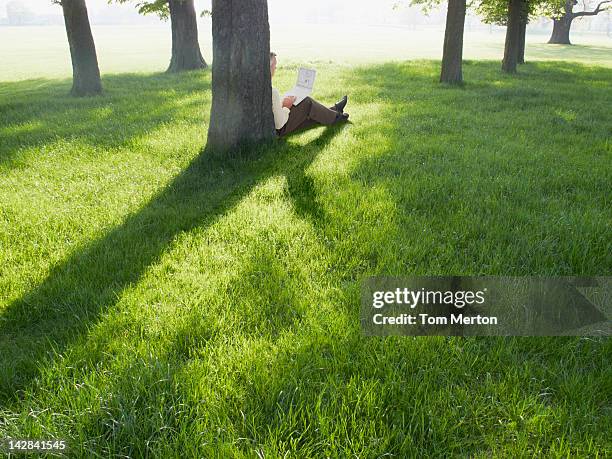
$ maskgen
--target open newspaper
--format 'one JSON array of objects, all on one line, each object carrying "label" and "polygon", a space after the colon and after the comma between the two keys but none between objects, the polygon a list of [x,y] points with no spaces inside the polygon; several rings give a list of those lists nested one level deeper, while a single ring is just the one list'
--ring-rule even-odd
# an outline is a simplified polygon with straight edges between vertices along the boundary
[{"label": "open newspaper", "polygon": [[288,91],[285,95],[285,97],[290,96],[295,96],[296,98],[294,105],[297,105],[312,93],[314,85],[316,74],[316,70],[312,69],[304,68],[300,68],[298,74],[297,82],[294,88]]}]

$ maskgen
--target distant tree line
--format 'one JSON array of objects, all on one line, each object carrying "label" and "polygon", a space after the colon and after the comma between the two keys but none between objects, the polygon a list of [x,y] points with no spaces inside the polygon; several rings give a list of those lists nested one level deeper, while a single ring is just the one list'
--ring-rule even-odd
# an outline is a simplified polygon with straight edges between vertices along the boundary
[{"label": "distant tree line", "polygon": [[31,25],[54,25],[61,24],[61,17],[59,16],[46,14],[37,14],[29,8],[20,0],[11,0],[6,5],[6,22],[0,20],[0,24],[7,24],[12,26]]},{"label": "distant tree line", "polygon": [[[440,81],[445,83],[458,84],[463,82],[462,69],[463,39],[466,13],[468,6],[472,8],[483,18],[485,23],[501,25],[506,26],[506,35],[502,65],[502,71],[514,74],[517,70],[517,65],[525,62],[526,27],[530,20],[537,17],[549,17],[553,19],[553,30],[549,44],[571,44],[569,38],[571,23],[576,17],[594,16],[606,10],[608,6],[612,4],[612,0],[604,0],[598,3],[593,10],[574,12],[574,7],[578,4],[577,0],[476,0],[468,5],[467,0],[448,0],[448,4]],[[420,5],[427,10],[440,4],[442,0],[412,0],[412,4]]]}]

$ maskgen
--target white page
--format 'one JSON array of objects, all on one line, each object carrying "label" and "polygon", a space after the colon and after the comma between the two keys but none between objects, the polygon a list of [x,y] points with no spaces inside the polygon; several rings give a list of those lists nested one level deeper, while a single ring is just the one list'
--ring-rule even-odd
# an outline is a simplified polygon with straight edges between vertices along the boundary
[{"label": "white page", "polygon": [[299,87],[308,89],[312,92],[316,75],[316,70],[304,68],[300,68],[298,74],[298,78],[296,86]]},{"label": "white page", "polygon": [[291,96],[295,96],[296,98],[294,105],[298,105],[303,99],[307,97],[312,93],[316,76],[316,70],[312,69],[304,68],[299,68],[296,86],[286,93],[284,97]]}]

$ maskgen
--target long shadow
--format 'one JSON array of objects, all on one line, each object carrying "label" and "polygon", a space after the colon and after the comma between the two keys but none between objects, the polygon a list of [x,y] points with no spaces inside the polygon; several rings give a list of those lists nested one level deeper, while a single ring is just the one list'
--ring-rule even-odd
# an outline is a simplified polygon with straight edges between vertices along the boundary
[{"label": "long shadow", "polygon": [[[588,352],[576,352],[573,338],[549,340],[508,339],[361,339],[356,326],[350,337],[325,336],[267,362],[256,384],[243,385],[246,393],[240,405],[227,404],[236,433],[227,444],[249,439],[250,443],[241,448],[245,455],[271,447],[271,457],[293,447],[295,454],[314,457],[346,454],[352,442],[368,433],[372,445],[369,451],[351,451],[360,456],[428,456],[440,451],[452,455],[478,454],[483,445],[481,424],[490,425],[505,417],[504,407],[517,403],[506,394],[505,404],[487,403],[503,397],[506,384],[518,380],[518,401],[548,403],[540,397],[550,370],[562,370],[553,383],[561,387],[567,370],[553,362],[571,362],[576,387],[594,387],[593,378],[604,379],[604,367],[593,368],[592,358],[601,354],[597,341],[585,344]],[[75,297],[86,299],[91,317],[66,329],[68,333],[83,334],[84,328],[115,301],[114,294],[137,280],[148,264],[155,262],[176,233],[210,224],[243,197],[254,184],[273,175],[285,174],[296,212],[320,230],[329,218],[319,200],[315,181],[305,170],[336,132],[328,131],[306,147],[277,146],[259,155],[256,161],[213,161],[201,156],[159,197],[107,237],[67,263],[40,288],[70,290],[81,286]],[[510,102],[526,103],[537,93],[521,92],[519,80],[504,92],[490,83],[490,90],[475,100],[472,89],[446,90],[433,83],[429,75],[411,75],[404,66],[384,66],[353,74],[354,85],[365,84],[364,99],[374,96],[388,104],[382,118],[393,117],[395,130],[387,153],[360,163],[350,178],[363,184],[363,191],[375,186],[387,186],[404,215],[421,214],[426,224],[430,215],[456,216],[463,198],[483,197],[478,189],[445,187],[449,183],[428,183],[446,168],[472,166],[460,160],[463,154],[419,148],[429,135],[464,135],[471,117],[453,119],[453,130],[444,124],[446,110],[476,115],[484,107],[492,110],[498,103],[496,93],[509,103],[504,110],[514,111]],[[192,387],[180,386],[185,354],[193,348],[180,338],[167,361],[125,368],[113,389],[112,413],[94,412],[90,418],[92,439],[104,425],[104,452],[138,456],[152,453],[143,446],[130,446],[134,438],[152,438],[151,444],[176,454],[186,447],[171,430],[192,428],[194,435],[200,435],[194,414],[204,406],[201,399],[190,398]],[[338,313],[357,319],[349,284],[341,286],[348,300],[336,305]],[[560,393],[557,403],[581,410],[588,400]],[[18,355],[18,360],[44,360],[43,337],[34,336],[38,349],[30,356]],[[440,248],[465,259],[461,240],[453,240],[449,231],[450,247],[440,243]],[[63,292],[37,290],[31,294],[41,302],[49,298],[59,304]],[[144,393],[128,383],[132,373],[138,373],[144,386],[158,384],[157,389]],[[423,176],[413,197],[402,193],[408,181]],[[100,282],[97,271],[86,262],[88,258],[100,262],[107,279]],[[213,455],[215,444],[200,443],[200,456]],[[51,336],[64,349],[77,337]],[[23,333],[32,337],[38,323],[30,317]],[[404,255],[391,236],[383,243],[397,250],[394,260]],[[71,311],[62,306],[55,319],[71,320]],[[423,263],[420,270],[441,270],[434,256],[432,264]],[[132,421],[115,428],[110,420],[124,416]],[[486,257],[497,251],[477,244],[473,253],[485,252]],[[12,307],[27,316],[26,298]],[[415,97],[403,96],[410,75]],[[470,66],[469,71],[491,71],[491,64]],[[346,449],[329,450],[328,444],[333,434],[336,447],[346,444]],[[469,410],[475,396],[485,411]],[[414,175],[402,174],[407,162],[414,165]],[[81,291],[93,281],[92,299]],[[442,103],[428,107],[425,101],[436,96]],[[159,416],[160,410],[165,417],[159,421],[137,422]],[[367,265],[368,274],[376,274],[379,266]],[[605,445],[603,434],[595,435],[596,444]],[[251,382],[251,373],[233,376]],[[127,428],[140,428],[143,433],[132,435]],[[26,381],[12,381],[12,387],[23,387]],[[455,186],[468,174],[460,170]],[[385,434],[392,439],[386,443],[376,441]],[[397,106],[402,97],[413,105]],[[530,135],[539,136],[538,126],[533,126]],[[461,192],[474,191],[475,195],[456,196]],[[141,239],[144,247],[128,245]],[[158,216],[171,222],[162,227]],[[511,269],[512,259],[500,267]],[[507,225],[502,213],[496,219]],[[19,351],[16,341],[9,351]],[[441,153],[447,153],[447,159],[440,161]],[[282,315],[276,324],[287,322]],[[448,398],[439,395],[446,390]],[[516,377],[517,368],[524,370]],[[589,419],[583,414],[576,419]]]},{"label": "long shadow", "polygon": [[[236,337],[262,342],[276,343],[280,335],[294,334],[295,330],[304,329],[304,317],[314,305],[305,298],[305,289],[314,288],[310,274],[288,270],[283,254],[276,251],[267,238],[259,242],[250,244],[241,255],[244,261],[232,267],[233,274],[239,281],[232,284],[231,296],[223,305],[223,310],[194,308],[181,313],[181,325],[171,324],[165,330],[168,345],[161,348],[155,344],[144,343],[147,349],[145,353],[126,354],[124,364],[107,369],[114,377],[103,382],[104,392],[114,395],[103,400],[101,406],[95,406],[74,426],[83,442],[71,442],[71,452],[79,457],[93,451],[102,456],[151,457],[219,457],[217,429],[223,425],[214,415],[241,418],[236,409],[205,415],[210,406],[208,396],[202,396],[198,389],[185,387],[180,383],[191,379],[194,364],[219,381],[230,382],[241,369],[229,370],[228,381],[221,376],[223,364],[216,359],[208,361],[219,367],[209,372],[205,371],[207,358],[200,357],[213,349],[233,349],[228,343]],[[225,384],[206,383],[199,380],[197,386],[210,388],[221,404],[231,402],[232,396],[225,397]],[[187,431],[201,440],[194,445],[197,452],[186,450],[175,434],[180,431]],[[70,386],[65,389],[76,398],[80,396],[78,389]],[[247,361],[256,354],[242,351],[237,352]],[[242,373],[238,377],[243,381],[249,381],[255,375]],[[231,326],[222,323],[220,316],[231,317]],[[204,418],[209,418],[214,425],[197,425]],[[135,440],[142,438],[151,440],[147,442]],[[274,360],[266,363],[272,365],[278,363]],[[135,376],[141,383],[134,384]],[[273,380],[270,387],[280,382]],[[303,169],[295,166],[294,172]]]},{"label": "long shadow", "polygon": [[[575,361],[576,338],[483,338],[459,339],[417,338],[363,339],[356,328],[346,339],[323,338],[266,364],[269,371],[248,377],[265,379],[249,385],[244,404],[233,415],[238,437],[251,440],[240,452],[282,456],[285,452],[312,457],[344,456],[356,438],[392,438],[388,444],[371,440],[372,450],[349,451],[356,456],[377,457],[388,455],[414,457],[491,454],[481,450],[486,444],[481,423],[491,428],[489,419],[501,419],[507,406],[524,402],[545,409],[557,402],[559,407],[569,405],[577,412],[575,424],[589,416],[606,416],[603,407],[594,415],[586,408],[589,395],[559,394],[553,402],[538,398],[543,389],[537,384],[552,372],[557,375],[557,362],[573,361],[551,381],[552,388],[563,387],[570,372],[574,387],[596,387],[605,380],[606,367],[589,363],[605,353],[605,341],[592,340]],[[551,88],[545,80],[534,81],[529,74],[546,72],[551,81],[588,86],[612,80],[612,70],[564,63],[532,64],[522,79],[503,79],[509,83],[502,88],[495,85],[491,63],[468,64],[468,72],[486,74],[462,89],[446,89],[432,82],[430,76],[413,72],[411,65],[385,65],[358,70],[352,74],[351,85],[363,88],[355,99],[376,100],[387,105],[379,117],[384,120],[393,117],[394,131],[389,134],[388,152],[360,161],[350,177],[367,189],[385,187],[397,205],[397,211],[411,224],[401,228],[401,241],[388,237],[383,243],[396,250],[391,264],[366,267],[367,274],[409,274],[400,258],[415,260],[403,250],[406,243],[425,244],[419,237],[428,226],[440,235],[416,269],[427,275],[445,269],[444,262],[453,269],[461,269],[461,263],[452,264],[452,257],[465,263],[463,269],[493,269],[497,275],[521,267],[517,274],[531,274],[542,268],[532,246],[525,247],[525,258],[507,259],[491,268],[490,258],[504,252],[504,235],[521,236],[512,221],[534,211],[538,199],[555,195],[558,191],[544,188],[531,196],[531,189],[507,189],[495,178],[506,175],[517,178],[517,185],[536,168],[529,157],[512,158],[517,166],[499,164],[489,158],[471,157],[469,147],[477,148],[482,136],[493,145],[511,143],[519,132],[534,143],[548,141],[537,118],[519,130],[495,131],[523,107],[536,106],[547,108],[542,116],[551,116],[557,110],[576,110],[575,100],[564,98],[562,89]],[[314,181],[308,173],[288,175],[289,189],[297,213],[322,232],[329,218],[321,204]],[[477,180],[481,174],[490,174],[493,193],[501,189],[501,199],[492,206]],[[515,377],[521,367],[518,402],[505,398],[504,386]],[[611,96],[610,89],[582,95],[584,107],[596,106],[599,97]],[[601,123],[588,131],[605,139],[606,114],[598,106]],[[356,321],[356,303],[338,306],[338,315],[347,313]],[[602,449],[607,439],[595,429],[584,429]],[[500,240],[486,234],[493,222],[503,228]],[[448,141],[442,150],[427,143],[432,135]],[[583,235],[578,231],[564,240],[567,244],[578,241]],[[335,450],[329,446],[331,436],[347,449]],[[476,399],[475,405],[488,408],[479,413],[466,408]],[[487,398],[497,396],[506,404],[487,404]],[[481,119],[484,112],[488,115],[485,125],[475,125],[471,120]],[[450,253],[451,260],[437,259],[437,251]],[[554,444],[555,429],[542,441]],[[455,406],[448,406],[447,399],[458,400]],[[548,97],[557,90],[558,100]],[[247,421],[243,413],[253,413]],[[495,374],[495,382],[486,379]],[[544,269],[557,268],[553,263]]]},{"label": "long shadow", "polygon": [[[265,370],[252,375],[253,366],[243,366],[250,373],[234,376],[246,393],[238,405],[227,404],[234,431],[223,440],[245,455],[262,454],[279,457],[288,451],[301,457],[347,456],[351,445],[366,437],[371,440],[367,451],[350,451],[354,456],[379,457],[386,455],[417,457],[478,454],[485,443],[482,425],[502,419],[508,406],[517,403],[504,393],[505,386],[516,378],[520,380],[518,401],[528,403],[544,389],[537,383],[544,380],[557,361],[571,361],[576,387],[594,387],[593,379],[605,380],[605,368],[589,364],[601,351],[597,342],[590,342],[575,362],[574,339],[448,339],[362,339],[356,326],[347,337],[329,336],[307,339],[307,344],[265,363]],[[442,220],[460,215],[462,205],[471,201],[484,210],[471,229],[478,229],[487,218],[506,226],[516,209],[524,210],[525,199],[507,209],[494,209],[498,216],[491,219],[478,198],[483,196],[479,189],[460,185],[476,169],[462,152],[451,151],[455,143],[464,143],[468,135],[478,139],[482,130],[502,124],[520,106],[551,104],[536,97],[546,90],[543,83],[514,79],[504,89],[484,80],[499,71],[489,63],[468,65],[469,72],[485,72],[487,76],[461,90],[448,90],[432,82],[431,76],[412,73],[410,66],[386,65],[352,73],[351,85],[364,87],[354,98],[381,101],[387,106],[380,115],[382,119],[392,118],[394,125],[387,153],[361,161],[350,178],[362,184],[364,193],[375,187],[387,187],[402,214],[423,217],[417,224],[431,225],[431,216],[437,215]],[[325,231],[331,217],[326,213],[314,179],[304,166],[285,171],[291,200],[298,215],[312,223],[317,231]],[[138,399],[142,408],[135,409],[131,416],[136,417],[149,406],[167,405],[166,413],[181,402],[197,411],[201,400],[190,399],[190,389],[169,384],[152,395],[136,391],[123,394],[125,400]],[[569,82],[605,81],[611,74],[607,69],[582,71],[582,66],[538,64],[530,69],[550,71],[552,79]],[[465,251],[461,240],[452,239],[454,229],[464,232],[467,238],[479,236],[463,228],[447,228],[448,222],[440,224],[439,249],[458,257],[496,254],[476,239],[471,252]],[[357,323],[357,308],[348,283],[342,287],[347,302],[335,303],[337,315],[348,314],[353,324]],[[146,434],[179,450],[182,446],[164,431],[150,426]],[[400,242],[418,244],[422,228],[405,228]],[[426,145],[427,136],[438,136],[448,140],[447,150],[439,151]],[[169,418],[162,423],[182,428],[193,423],[193,411],[185,410],[189,414],[178,420]],[[172,380],[164,375],[165,365],[155,370],[142,369],[149,381]],[[394,251],[394,262],[405,254],[392,234],[382,242]],[[402,265],[369,265],[358,275],[379,274],[378,269],[403,269]],[[571,396],[558,395],[559,406],[568,403],[579,411],[586,403]],[[444,269],[432,255],[433,264],[423,260],[419,269],[430,273]],[[457,180],[435,182],[447,168],[458,169]],[[486,110],[491,125],[474,126],[469,122]],[[533,140],[543,137],[538,125],[533,125],[527,133]],[[510,130],[496,133],[503,144],[516,134]],[[211,455],[217,445],[213,443],[197,453],[202,456]],[[403,194],[412,179],[418,184],[413,195]],[[563,100],[561,92],[557,108],[570,109],[572,101]],[[605,445],[605,436],[594,433],[596,444]],[[483,412],[469,409],[475,397]],[[487,397],[497,397],[506,403],[488,403]],[[102,414],[91,423],[103,424],[106,416]],[[562,387],[564,375],[559,375],[553,383]],[[130,441],[127,435],[115,443],[125,445]],[[547,402],[540,397],[534,404],[544,406]],[[546,360],[546,353],[554,352],[555,359]],[[413,175],[407,171],[406,163],[413,165]],[[513,260],[500,267],[510,270]],[[295,342],[302,342],[298,327]],[[468,213],[459,223],[472,220]],[[531,84],[529,90],[521,87],[526,81]],[[411,239],[406,235],[412,231],[418,236]],[[144,453],[125,449],[121,453]],[[516,172],[497,169],[496,173]],[[460,400],[452,406],[447,400]],[[524,370],[517,378],[517,368]],[[499,246],[505,241],[492,241]]]},{"label": "long shadow", "polygon": [[229,158],[221,158],[204,151],[165,189],[138,212],[130,216],[119,226],[54,268],[40,286],[7,306],[0,318],[0,401],[7,402],[14,399],[39,372],[51,356],[50,352],[60,353],[87,331],[109,307],[115,304],[125,288],[139,280],[145,270],[159,259],[165,249],[179,233],[210,225],[242,199],[254,185],[270,176],[288,173],[305,168],[339,131],[340,127],[336,126],[325,130],[320,136],[306,145],[298,146],[282,141],[267,145],[251,148]]},{"label": "long shadow", "polygon": [[181,75],[157,74],[129,74],[104,77],[105,94],[97,97],[76,99],[68,95],[69,85],[65,82],[54,80],[34,80],[12,83],[0,83],[0,166],[18,158],[23,150],[38,147],[59,140],[75,140],[79,143],[100,149],[117,148],[128,144],[135,138],[145,134],[163,124],[196,117],[201,120],[201,107],[207,106],[207,100],[210,96],[210,72],[189,72]]}]

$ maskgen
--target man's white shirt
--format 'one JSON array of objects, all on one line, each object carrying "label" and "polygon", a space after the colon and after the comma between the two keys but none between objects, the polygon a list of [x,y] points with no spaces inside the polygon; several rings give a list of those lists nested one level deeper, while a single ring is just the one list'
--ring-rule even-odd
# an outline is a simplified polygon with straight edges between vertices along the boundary
[{"label": "man's white shirt", "polygon": [[289,117],[290,109],[282,106],[282,99],[280,94],[278,90],[273,87],[272,90],[272,105],[275,124],[276,129],[281,129],[287,122]]}]

